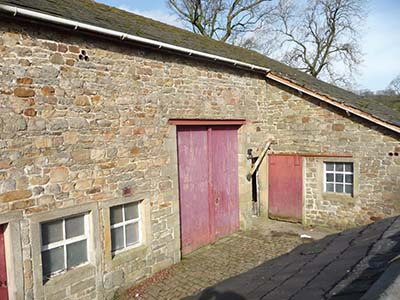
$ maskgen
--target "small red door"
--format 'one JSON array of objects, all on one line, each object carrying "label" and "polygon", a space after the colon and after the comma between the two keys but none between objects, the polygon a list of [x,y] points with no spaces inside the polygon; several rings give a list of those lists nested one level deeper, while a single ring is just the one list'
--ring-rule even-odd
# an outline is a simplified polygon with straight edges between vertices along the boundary
[{"label": "small red door", "polygon": [[0,225],[0,299],[3,300],[8,300],[7,276],[6,267],[6,259],[5,252],[4,235],[5,225]]},{"label": "small red door", "polygon": [[217,239],[235,231],[239,228],[238,184],[237,155],[237,126],[177,126],[178,149],[181,231],[182,253],[187,254],[200,247],[213,242]]},{"label": "small red door", "polygon": [[302,170],[302,157],[297,155],[269,155],[269,216],[272,218],[298,222],[302,220]]}]

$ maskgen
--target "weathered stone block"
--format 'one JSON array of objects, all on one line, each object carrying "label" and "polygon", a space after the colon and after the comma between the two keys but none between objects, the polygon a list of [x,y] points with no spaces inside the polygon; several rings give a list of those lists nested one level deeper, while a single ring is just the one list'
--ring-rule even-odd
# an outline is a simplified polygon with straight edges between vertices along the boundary
[{"label": "weathered stone block", "polygon": [[96,285],[95,278],[89,278],[84,280],[83,280],[78,283],[73,284],[71,287],[71,294],[74,294],[79,293],[87,289],[91,288],[95,288]]},{"label": "weathered stone block", "polygon": [[32,190],[33,196],[37,196],[43,194],[44,190],[45,190],[44,187],[40,186],[35,186]]},{"label": "weathered stone block", "polygon": [[38,117],[34,118],[29,118],[27,124],[28,130],[33,131],[41,131],[46,129],[46,120],[42,118]]},{"label": "weathered stone block", "polygon": [[45,42],[44,41],[43,46],[52,51],[57,51],[57,44],[52,42]]},{"label": "weathered stone block", "polygon": [[46,190],[45,188],[46,193],[55,194],[59,194],[61,191],[61,186],[58,184],[55,183],[53,184],[46,185]]},{"label": "weathered stone block", "polygon": [[24,98],[29,97],[34,97],[35,95],[35,91],[33,89],[27,88],[19,87],[14,89],[14,94],[15,96]]},{"label": "weathered stone block", "polygon": [[59,118],[55,119],[50,119],[48,123],[48,129],[52,131],[63,131],[67,129],[68,127],[68,122],[63,118]]},{"label": "weathered stone block", "polygon": [[90,105],[90,101],[88,96],[79,96],[74,99],[74,104],[78,106],[86,106]]},{"label": "weathered stone block", "polygon": [[41,67],[40,72],[40,77],[45,78],[51,79],[53,78],[57,78],[59,74],[59,70],[55,67],[50,65],[45,65]]},{"label": "weathered stone block", "polygon": [[1,194],[0,195],[0,202],[9,202],[24,199],[29,198],[32,196],[32,192],[29,190],[16,190],[18,191],[13,191]]},{"label": "weathered stone block", "polygon": [[112,288],[121,286],[124,280],[124,275],[123,270],[116,270],[116,271],[108,273],[104,275],[104,286],[106,289],[110,289]]},{"label": "weathered stone block", "polygon": [[0,161],[0,169],[9,169],[11,165],[11,160],[7,159],[3,159],[1,160]]},{"label": "weathered stone block", "polygon": [[91,188],[93,184],[93,180],[89,179],[83,179],[85,180],[80,180],[75,183],[75,188],[78,190],[87,190]]},{"label": "weathered stone block", "polygon": [[68,121],[69,127],[75,129],[83,129],[88,128],[88,122],[85,118],[79,117],[72,117],[74,118],[69,118]]},{"label": "weathered stone block", "polygon": [[85,149],[81,149],[81,150],[72,151],[71,154],[73,160],[77,161],[81,161],[90,160],[90,150]]},{"label": "weathered stone block", "polygon": [[137,74],[140,75],[152,75],[153,73],[152,69],[150,68],[137,68]]},{"label": "weathered stone block", "polygon": [[36,137],[34,141],[35,147],[40,148],[48,148],[52,146],[52,139],[50,137],[42,136],[38,136],[40,137]]},{"label": "weathered stone block", "polygon": [[163,181],[159,183],[160,192],[161,191],[166,191],[172,188],[172,181]]},{"label": "weathered stone block", "polygon": [[345,125],[343,124],[333,124],[332,127],[333,130],[336,131],[344,131],[345,127]]},{"label": "weathered stone block", "polygon": [[94,188],[93,188],[88,191],[87,190],[87,194],[91,195],[92,194],[96,194],[101,192],[102,191],[101,187],[96,187]]},{"label": "weathered stone block", "polygon": [[106,151],[103,149],[92,149],[91,151],[90,158],[93,160],[100,160],[104,159],[106,155]]},{"label": "weathered stone block", "polygon": [[95,95],[91,97],[91,100],[93,105],[97,105],[101,103],[102,99],[101,95]]},{"label": "weathered stone block", "polygon": [[33,287],[33,275],[31,271],[25,271],[24,274],[24,284],[26,289],[32,289]]},{"label": "weathered stone block", "polygon": [[15,202],[11,204],[11,209],[13,210],[26,209],[35,205],[35,203],[33,199],[28,199],[30,200],[20,200]]},{"label": "weathered stone block", "polygon": [[75,60],[73,59],[68,59],[70,58],[66,59],[65,64],[69,66],[73,66],[75,64]]},{"label": "weathered stone block", "polygon": [[32,84],[33,80],[32,78],[26,77],[22,77],[24,78],[19,78],[17,79],[17,83],[20,84],[28,85]]},{"label": "weathered stone block", "polygon": [[55,53],[50,57],[50,61],[54,64],[56,64],[60,65],[64,64],[64,60],[63,56],[59,53]]},{"label": "weathered stone block", "polygon": [[116,100],[116,104],[125,105],[132,103],[132,98],[127,96],[123,97],[118,97]]},{"label": "weathered stone block", "polygon": [[58,44],[58,51],[63,53],[67,52],[68,48],[68,46],[64,44]]},{"label": "weathered stone block", "polygon": [[16,186],[17,190],[21,190],[28,189],[29,182],[29,178],[26,176],[18,176],[16,179]]},{"label": "weathered stone block", "polygon": [[9,178],[5,180],[0,184],[0,192],[4,193],[13,191],[17,190],[16,180],[13,178]]},{"label": "weathered stone block", "polygon": [[112,122],[108,120],[97,120],[96,123],[99,127],[110,127],[112,124]]},{"label": "weathered stone block", "polygon": [[64,143],[66,144],[70,144],[72,145],[77,143],[79,139],[78,134],[79,133],[73,132],[66,132],[64,136]]},{"label": "weathered stone block", "polygon": [[51,96],[55,94],[55,90],[54,87],[50,86],[44,86],[41,90],[42,95],[45,96]]},{"label": "weathered stone block", "polygon": [[37,203],[38,201],[38,205],[49,205],[53,203],[54,203],[55,200],[53,195],[45,195],[47,196],[43,196],[39,198],[38,197]]},{"label": "weathered stone block", "polygon": [[53,183],[57,183],[64,182],[67,180],[69,173],[69,172],[68,168],[64,167],[56,167],[51,169],[49,177],[50,177],[50,182]]},{"label": "weathered stone block", "polygon": [[140,135],[145,133],[145,129],[143,128],[137,128],[133,129],[132,133],[135,135]]},{"label": "weathered stone block", "polygon": [[80,48],[77,46],[71,45],[68,47],[69,51],[69,52],[76,53],[76,54],[80,53]]},{"label": "weathered stone block", "polygon": [[28,60],[30,59],[21,59],[17,62],[22,66],[30,66],[31,64],[32,63]]},{"label": "weathered stone block", "polygon": [[130,154],[134,156],[139,155],[141,153],[141,149],[137,147],[135,147],[130,150]]},{"label": "weathered stone block", "polygon": [[29,117],[33,117],[37,115],[37,111],[33,108],[29,108],[24,110],[24,115]]},{"label": "weathered stone block", "polygon": [[2,36],[3,41],[4,45],[11,46],[16,46],[20,41],[20,34],[16,32],[4,32]]}]

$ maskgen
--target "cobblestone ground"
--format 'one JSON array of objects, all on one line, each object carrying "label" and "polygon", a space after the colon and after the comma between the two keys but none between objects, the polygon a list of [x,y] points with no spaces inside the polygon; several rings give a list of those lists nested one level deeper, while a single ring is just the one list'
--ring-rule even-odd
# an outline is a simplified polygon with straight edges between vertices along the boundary
[{"label": "cobblestone ground", "polygon": [[245,232],[241,231],[220,240],[214,244],[200,249],[183,258],[181,262],[168,269],[156,274],[138,285],[131,288],[123,295],[120,298],[124,300],[154,300],[165,300],[180,299],[186,296],[191,295],[201,290],[222,280],[246,271],[266,261],[290,251],[300,244],[304,242],[297,233],[271,232],[262,234],[257,231],[253,231]]}]

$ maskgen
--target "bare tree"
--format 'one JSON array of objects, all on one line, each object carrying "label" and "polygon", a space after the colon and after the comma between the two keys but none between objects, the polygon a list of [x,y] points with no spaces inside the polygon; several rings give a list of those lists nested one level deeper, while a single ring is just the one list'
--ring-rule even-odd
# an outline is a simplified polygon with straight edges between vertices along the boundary
[{"label": "bare tree", "polygon": [[365,1],[359,0],[308,0],[305,6],[301,6],[290,0],[280,0],[275,8],[273,28],[267,28],[267,33],[274,32],[275,36],[269,39],[279,43],[280,57],[275,55],[278,59],[315,77],[325,79],[334,83],[343,85],[348,83],[361,60],[360,41],[360,25],[365,15]]},{"label": "bare tree", "polygon": [[398,95],[400,95],[400,75],[397,75],[389,84],[386,90],[391,91],[395,94]]},{"label": "bare tree", "polygon": [[251,32],[262,26],[263,20],[266,14],[271,11],[267,7],[266,3],[271,0],[167,0],[167,4],[178,16],[182,20],[191,26],[192,31],[211,38],[226,42],[236,43],[234,41],[240,41],[245,44],[250,42],[243,38],[246,33]]}]

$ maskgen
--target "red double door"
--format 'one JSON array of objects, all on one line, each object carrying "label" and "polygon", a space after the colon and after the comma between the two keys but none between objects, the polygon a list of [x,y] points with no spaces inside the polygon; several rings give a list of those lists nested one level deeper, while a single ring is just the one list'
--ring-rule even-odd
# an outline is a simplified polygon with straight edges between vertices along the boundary
[{"label": "red double door", "polygon": [[210,243],[239,229],[238,173],[237,126],[177,126],[178,147],[181,230],[182,253],[187,254],[200,247]]},{"label": "red double door", "polygon": [[8,298],[7,278],[6,265],[6,257],[5,252],[4,235],[5,225],[0,225],[0,299],[3,300],[7,300]]}]

